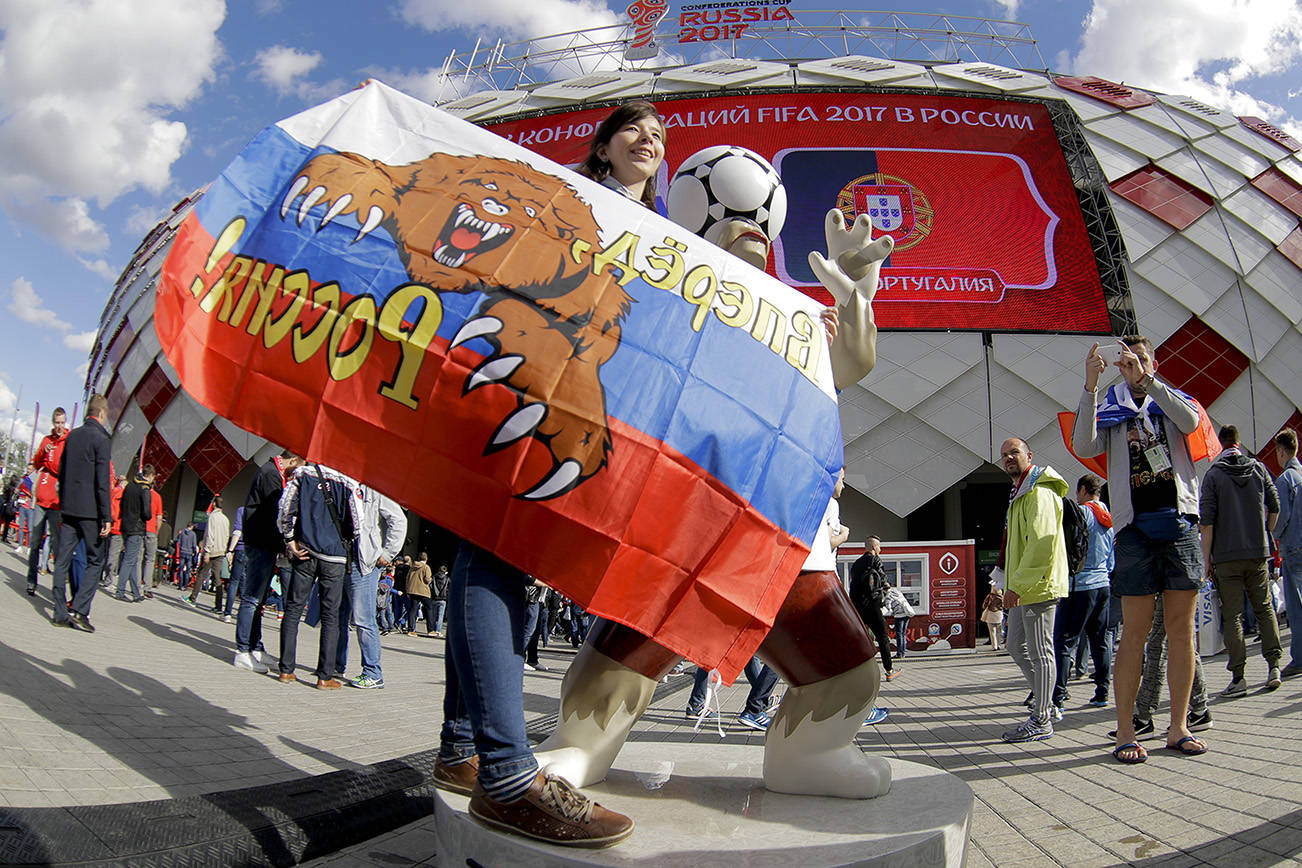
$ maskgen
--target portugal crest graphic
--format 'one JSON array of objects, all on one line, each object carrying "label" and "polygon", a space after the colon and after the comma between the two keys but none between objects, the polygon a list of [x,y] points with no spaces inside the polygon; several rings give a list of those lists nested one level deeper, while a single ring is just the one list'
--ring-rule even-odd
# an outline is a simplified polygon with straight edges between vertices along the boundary
[{"label": "portugal crest graphic", "polygon": [[889,235],[895,240],[895,252],[901,252],[916,246],[930,234],[934,217],[932,206],[925,194],[905,179],[881,173],[873,173],[852,180],[842,188],[838,195],[837,206],[843,213],[848,223],[852,223],[859,214],[866,214],[870,217],[876,233]]}]

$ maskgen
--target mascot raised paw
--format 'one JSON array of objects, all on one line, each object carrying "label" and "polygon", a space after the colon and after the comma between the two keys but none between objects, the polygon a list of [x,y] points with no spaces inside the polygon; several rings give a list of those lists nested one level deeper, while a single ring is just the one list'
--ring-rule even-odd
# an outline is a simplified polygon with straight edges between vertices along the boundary
[{"label": "mascot raised paw", "polygon": [[[886,759],[865,754],[853,742],[878,693],[882,675],[876,647],[841,586],[827,534],[820,530],[809,560],[794,584],[757,654],[790,684],[766,734],[763,769],[765,787],[776,792],[861,799],[883,795],[890,790],[891,771]],[[582,788],[604,779],[631,730],[651,701],[657,682],[682,659],[672,651],[622,625],[602,621],[592,631],[563,679],[558,729],[535,752],[540,763]],[[777,175],[765,159],[743,148],[719,145],[694,154],[679,169],[669,191],[669,217],[759,268],[765,267],[771,238],[779,232],[785,213],[785,198]],[[825,219],[829,255],[810,254],[816,272],[837,303],[827,318],[836,387],[860,381],[874,366],[876,331],[871,308],[881,264],[893,247],[889,236],[873,240],[868,217],[860,217],[848,232],[838,210]],[[728,189],[716,189],[716,180],[727,178]]]}]

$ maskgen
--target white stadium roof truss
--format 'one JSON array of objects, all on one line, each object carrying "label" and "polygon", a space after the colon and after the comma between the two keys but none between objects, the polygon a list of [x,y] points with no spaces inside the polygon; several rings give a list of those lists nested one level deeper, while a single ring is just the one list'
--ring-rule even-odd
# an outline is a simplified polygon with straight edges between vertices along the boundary
[{"label": "white stadium roof truss", "polygon": [[468,52],[452,52],[441,67],[450,99],[479,91],[524,88],[601,71],[662,69],[667,66],[690,65],[723,57],[759,59],[827,58],[862,54],[925,63],[984,62],[1019,68],[1045,69],[1044,61],[1027,25],[1012,21],[914,12],[876,11],[800,10],[798,20],[750,22],[740,37],[706,42],[679,43],[678,19],[668,15],[656,27],[655,42],[662,47],[658,56],[643,60],[625,60],[624,52],[632,37],[632,24],[625,23],[508,43],[500,40],[490,46],[480,41]]}]

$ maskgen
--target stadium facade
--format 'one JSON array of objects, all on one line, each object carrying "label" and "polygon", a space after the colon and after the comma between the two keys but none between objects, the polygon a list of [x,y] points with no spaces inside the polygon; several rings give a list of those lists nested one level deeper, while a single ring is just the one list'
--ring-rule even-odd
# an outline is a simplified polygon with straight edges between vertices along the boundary
[{"label": "stadium facade", "polygon": [[[822,243],[822,212],[868,213],[897,240],[875,308],[881,327],[876,371],[841,395],[848,491],[841,509],[857,540],[871,531],[895,540],[974,538],[984,551],[997,545],[1008,484],[992,462],[1007,435],[1025,436],[1037,457],[1072,478],[1085,471],[1063,446],[1057,415],[1078,405],[1084,356],[1093,342],[1138,329],[1157,344],[1161,376],[1201,400],[1215,423],[1236,423],[1248,445],[1272,465],[1271,437],[1302,424],[1302,144],[1260,118],[1240,117],[1187,96],[1156,93],[1099,77],[1048,73],[1024,25],[920,15],[792,12],[779,2],[738,2],[658,7],[663,18],[507,45],[499,43],[447,58],[442,108],[570,165],[579,162],[595,124],[611,106],[632,98],[651,99],[668,120],[670,145],[661,184],[689,154],[710,144],[743,144],[770,159],[785,179],[791,210],[768,267],[781,280],[818,294],[803,258]],[[154,289],[171,237],[200,194],[196,193],[145,238],[118,282],[100,324],[86,389],[108,394],[117,465],[141,453],[167,480],[168,511],[186,514],[210,491],[243,495],[254,465],[276,449],[202,407],[179,388],[152,326]]]}]

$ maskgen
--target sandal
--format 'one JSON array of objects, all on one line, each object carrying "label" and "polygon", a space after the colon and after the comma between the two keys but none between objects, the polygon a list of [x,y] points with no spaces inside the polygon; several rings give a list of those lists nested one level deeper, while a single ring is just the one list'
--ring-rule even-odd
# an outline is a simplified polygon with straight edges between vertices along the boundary
[{"label": "sandal", "polygon": [[1137,764],[1145,762],[1148,757],[1147,750],[1137,742],[1133,741],[1123,745],[1118,746],[1111,752],[1115,759],[1124,764]]},{"label": "sandal", "polygon": [[1196,756],[1208,752],[1208,746],[1200,740],[1193,736],[1185,736],[1180,739],[1174,744],[1167,744],[1164,749],[1176,751],[1186,756]]}]

